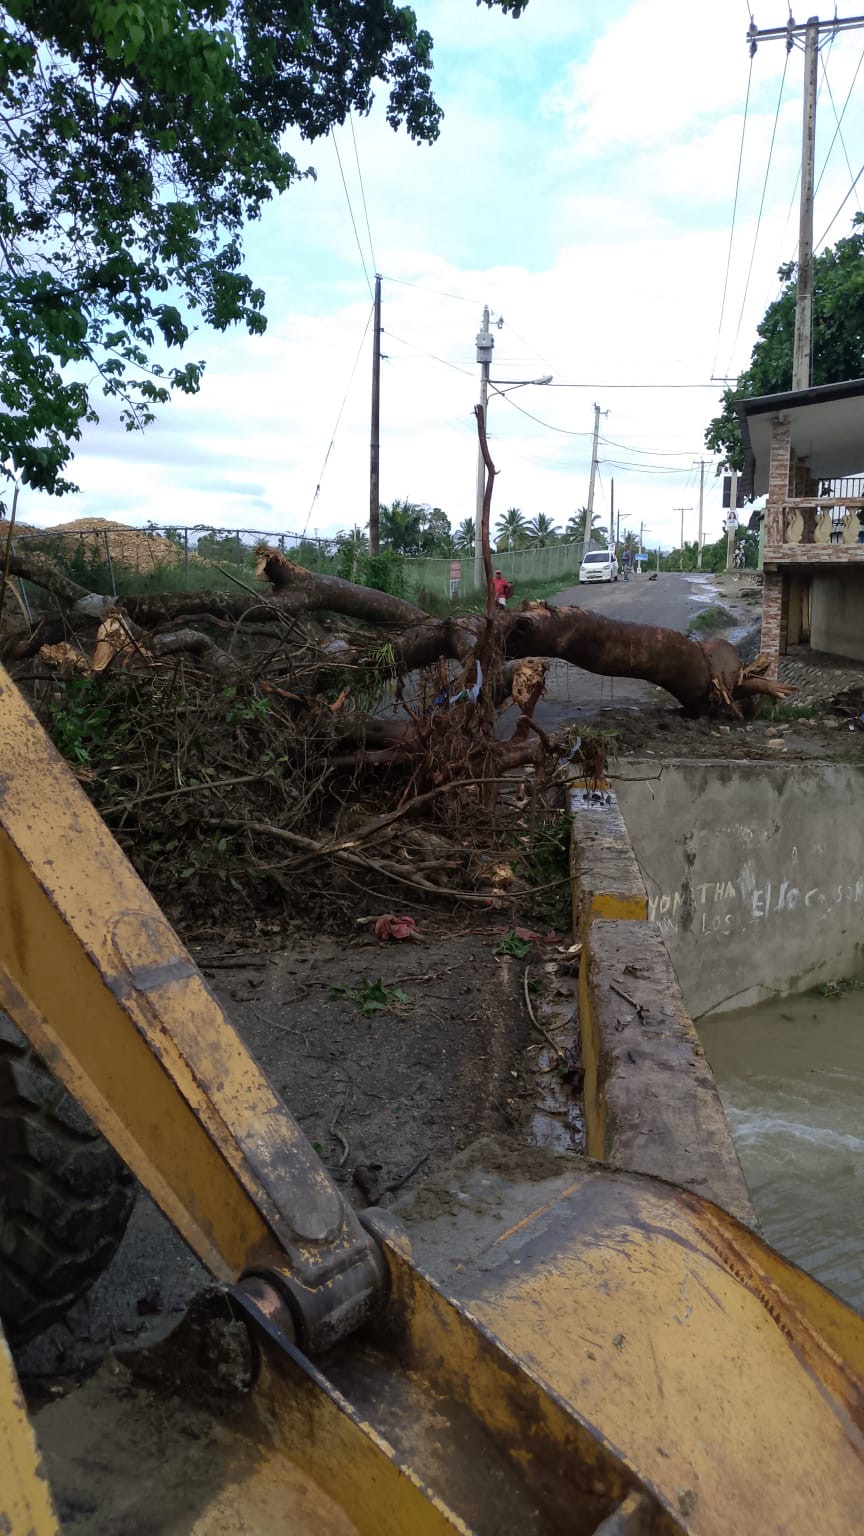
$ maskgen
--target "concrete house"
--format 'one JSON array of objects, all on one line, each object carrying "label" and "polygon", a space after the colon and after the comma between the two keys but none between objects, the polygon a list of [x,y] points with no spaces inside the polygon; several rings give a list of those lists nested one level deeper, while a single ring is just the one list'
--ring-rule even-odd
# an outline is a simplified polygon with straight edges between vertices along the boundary
[{"label": "concrete house", "polygon": [[812,650],[864,661],[864,379],[742,400],[738,405],[744,450],[742,486],[748,498],[768,493],[764,517],[764,572],[762,650],[772,657],[771,675],[776,677],[779,660],[789,646],[810,645]]}]

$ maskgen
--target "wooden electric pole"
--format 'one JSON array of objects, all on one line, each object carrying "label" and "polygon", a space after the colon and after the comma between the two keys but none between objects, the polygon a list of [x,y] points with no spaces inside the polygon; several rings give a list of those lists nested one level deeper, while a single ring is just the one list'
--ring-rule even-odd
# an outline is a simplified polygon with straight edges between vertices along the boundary
[{"label": "wooden electric pole", "polygon": [[[608,412],[601,412],[601,408],[595,403],[593,407],[595,415],[591,463],[590,468],[588,497],[583,546],[583,553],[590,547],[594,500],[596,472],[598,460],[599,423],[601,414],[608,416]],[[612,539],[613,530],[610,525],[610,543]]]},{"label": "wooden electric pole", "polygon": [[698,530],[697,568],[701,570],[702,566],[703,544],[703,518],[704,496],[704,473],[707,461],[699,460],[700,473],[699,497]]},{"label": "wooden electric pole", "polygon": [[381,351],[381,276],[375,273],[373,332],[372,384],[370,455],[369,545],[371,555],[376,556],[380,553],[379,519],[380,497],[380,373]]},{"label": "wooden electric pole", "polygon": [[[482,590],[485,584],[482,541],[483,506],[486,482],[486,468],[482,447],[478,443],[475,504],[474,575],[474,587],[476,591]],[[483,423],[485,429],[488,401],[488,390],[492,352],[494,348],[494,338],[490,331],[490,309],[485,305],[480,332],[476,336],[476,357],[481,369],[480,392],[480,405],[483,415]]]},{"label": "wooden electric pole", "polygon": [[804,24],[796,25],[790,14],[787,26],[759,29],[752,20],[747,35],[751,56],[755,54],[759,42],[784,38],[788,54],[792,49],[797,38],[804,37],[805,66],[804,77],[802,152],[796,314],[793,354],[792,388],[796,391],[810,387],[812,339],[814,159],[819,37],[821,32],[835,34],[864,27],[864,16],[834,19],[821,23],[815,15]]},{"label": "wooden electric pole", "polygon": [[793,355],[792,390],[809,389],[811,374],[813,263],[813,219],[815,122],[817,90],[819,18],[809,18],[806,28],[801,186],[796,312]]},{"label": "wooden electric pole", "polygon": [[683,571],[684,547],[684,513],[693,510],[689,507],[672,508],[681,514],[681,543],[679,565],[679,570]]}]

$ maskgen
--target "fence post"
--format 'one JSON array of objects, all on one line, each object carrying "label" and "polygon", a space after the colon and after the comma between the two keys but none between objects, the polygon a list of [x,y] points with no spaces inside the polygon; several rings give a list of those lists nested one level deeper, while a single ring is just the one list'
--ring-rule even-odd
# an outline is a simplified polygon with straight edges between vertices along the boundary
[{"label": "fence post", "polygon": [[[26,584],[23,578],[18,578],[19,588],[28,620],[31,630],[33,629],[33,619],[31,607],[26,588]],[[16,554],[15,544],[10,542],[10,549],[13,556]]]},{"label": "fence post", "polygon": [[281,555],[284,557],[285,551],[285,535],[281,534],[279,537],[279,546]]},{"label": "fence post", "polygon": [[189,580],[189,554],[188,527],[184,527],[184,590],[188,590]]},{"label": "fence post", "polygon": [[116,599],[117,595],[110,549],[109,539],[107,529],[103,533],[106,556],[111,584],[112,594]]}]

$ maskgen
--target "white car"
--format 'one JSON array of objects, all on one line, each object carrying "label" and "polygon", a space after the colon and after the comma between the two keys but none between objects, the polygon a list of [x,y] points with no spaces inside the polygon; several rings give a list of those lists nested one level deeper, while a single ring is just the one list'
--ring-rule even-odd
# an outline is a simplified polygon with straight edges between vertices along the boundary
[{"label": "white car", "polygon": [[617,581],[619,576],[619,566],[613,550],[608,549],[588,551],[584,556],[579,575],[580,583],[596,581],[607,582]]}]

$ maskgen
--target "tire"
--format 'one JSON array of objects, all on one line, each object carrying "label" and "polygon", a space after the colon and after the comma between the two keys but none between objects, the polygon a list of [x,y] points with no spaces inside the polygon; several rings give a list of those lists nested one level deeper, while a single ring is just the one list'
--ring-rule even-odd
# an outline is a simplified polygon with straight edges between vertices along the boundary
[{"label": "tire", "polygon": [[136,1186],[131,1174],[63,1086],[58,1083],[7,1017],[0,1011],[0,1317],[11,1341],[20,1343],[56,1323],[101,1275],[119,1246],[134,1205]]}]

